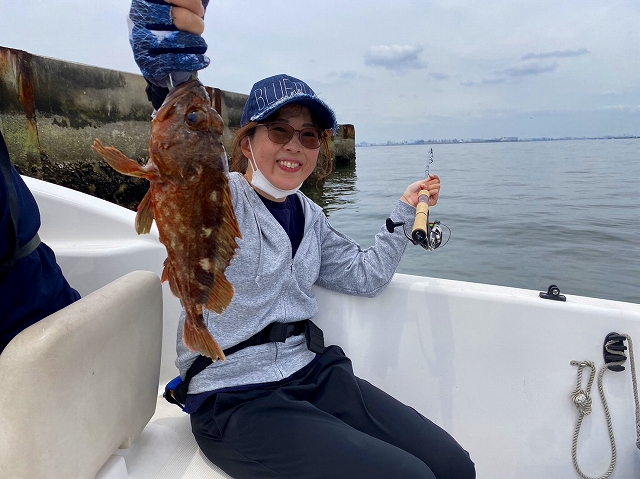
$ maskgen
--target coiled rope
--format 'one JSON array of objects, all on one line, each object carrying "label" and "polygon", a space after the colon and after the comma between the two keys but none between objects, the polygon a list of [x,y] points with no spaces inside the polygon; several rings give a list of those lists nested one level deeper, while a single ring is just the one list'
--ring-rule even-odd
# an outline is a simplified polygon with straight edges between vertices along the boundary
[{"label": "coiled rope", "polygon": [[[585,479],[607,479],[612,473],[616,465],[617,455],[614,435],[610,413],[603,389],[603,376],[608,367],[622,365],[626,359],[624,352],[612,350],[608,347],[615,341],[605,343],[606,352],[623,357],[620,361],[607,363],[600,370],[598,377],[598,388],[605,414],[611,447],[611,459],[609,467],[603,475],[597,477],[587,476],[579,466],[577,458],[577,447],[580,430],[583,419],[592,412],[592,404],[591,391],[596,369],[594,363],[590,361],[571,361],[571,365],[578,367],[577,385],[575,390],[571,393],[571,399],[578,410],[579,415],[573,437],[572,446],[572,459],[574,467],[580,476]],[[640,403],[638,395],[638,391],[632,340],[627,334],[621,334],[627,339],[629,346],[630,364],[635,404],[636,426],[636,445],[640,450]],[[587,366],[591,369],[586,389],[582,389],[582,381],[583,371]]]},{"label": "coiled rope", "polygon": [[[611,460],[608,470],[602,475],[597,477],[587,476],[581,469],[577,460],[577,447],[579,434],[583,418],[592,413],[592,399],[590,393],[595,375],[595,366],[593,362],[589,361],[571,361],[571,365],[578,367],[578,372],[577,387],[571,394],[571,399],[578,409],[579,415],[573,437],[572,446],[572,458],[574,467],[580,476],[586,479],[605,479],[609,477],[615,468],[617,457],[615,441],[610,414],[602,386],[602,378],[607,366],[603,366],[598,376],[598,387],[603,405],[605,414],[611,447]],[[586,390],[581,389],[583,369],[588,366],[591,370]]]}]

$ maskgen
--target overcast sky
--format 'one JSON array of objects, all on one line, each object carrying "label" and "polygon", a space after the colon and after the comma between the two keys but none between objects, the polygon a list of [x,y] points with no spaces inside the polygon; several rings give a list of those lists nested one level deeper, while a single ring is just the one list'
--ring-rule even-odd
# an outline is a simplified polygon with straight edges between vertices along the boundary
[{"label": "overcast sky", "polygon": [[[207,13],[205,37],[212,64],[199,75],[206,85],[246,94],[257,79],[283,72],[304,80],[335,110],[339,122],[355,124],[357,140],[371,142],[445,138],[550,137],[640,134],[640,0],[435,0],[429,1],[329,0],[317,1],[211,0]],[[33,53],[102,67],[138,73],[128,42],[127,17],[130,0],[0,0],[0,45]]]}]

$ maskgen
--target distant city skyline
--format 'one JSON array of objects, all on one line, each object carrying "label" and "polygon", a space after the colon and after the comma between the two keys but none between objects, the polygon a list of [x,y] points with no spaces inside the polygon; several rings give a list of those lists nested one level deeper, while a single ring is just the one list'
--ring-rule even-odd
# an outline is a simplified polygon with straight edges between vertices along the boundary
[{"label": "distant city skyline", "polygon": [[448,139],[410,140],[395,141],[389,140],[382,142],[359,142],[356,135],[356,146],[364,147],[369,146],[382,146],[405,145],[417,145],[469,143],[484,143],[507,142],[525,142],[548,141],[590,140],[605,139],[605,140],[624,139],[640,139],[640,135],[609,135],[605,136],[585,137],[559,137],[555,138],[551,137],[527,138],[511,137],[489,138],[484,139],[480,138],[456,139],[458,138]]}]

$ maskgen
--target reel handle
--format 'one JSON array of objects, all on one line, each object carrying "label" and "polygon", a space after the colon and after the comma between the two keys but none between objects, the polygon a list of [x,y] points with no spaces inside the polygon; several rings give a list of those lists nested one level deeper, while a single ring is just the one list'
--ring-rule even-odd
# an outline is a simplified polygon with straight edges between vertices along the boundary
[{"label": "reel handle", "polygon": [[387,230],[390,234],[394,232],[396,227],[403,226],[404,226],[404,222],[394,222],[391,218],[387,218],[386,221],[386,226]]},{"label": "reel handle", "polygon": [[413,240],[419,243],[424,242],[427,237],[428,231],[428,224],[429,206],[428,202],[430,195],[428,190],[421,190],[419,193],[418,203],[416,207],[416,214],[411,235]]}]

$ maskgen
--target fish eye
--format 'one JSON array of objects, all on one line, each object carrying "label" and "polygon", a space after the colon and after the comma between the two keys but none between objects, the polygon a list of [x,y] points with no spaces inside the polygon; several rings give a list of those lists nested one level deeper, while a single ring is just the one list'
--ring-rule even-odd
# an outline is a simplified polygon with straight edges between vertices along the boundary
[{"label": "fish eye", "polygon": [[187,124],[191,127],[196,127],[200,126],[204,122],[206,122],[207,116],[206,112],[200,109],[196,109],[189,111],[186,115],[185,119]]}]

